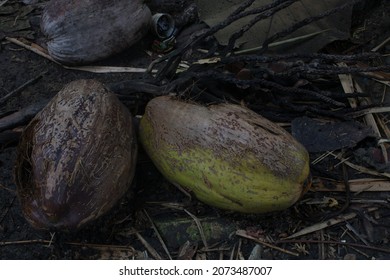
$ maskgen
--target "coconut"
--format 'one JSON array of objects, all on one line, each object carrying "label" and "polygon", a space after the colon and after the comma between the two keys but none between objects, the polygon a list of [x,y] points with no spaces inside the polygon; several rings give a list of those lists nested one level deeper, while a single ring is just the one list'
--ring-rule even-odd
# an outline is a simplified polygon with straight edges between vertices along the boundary
[{"label": "coconut", "polygon": [[182,101],[172,97],[162,96],[153,99],[147,104],[144,115],[141,120],[139,134],[140,140],[145,150],[161,173],[171,182],[182,187],[195,195],[200,201],[219,208],[247,213],[261,213],[286,209],[295,203],[300,198],[304,191],[304,184],[309,175],[309,158],[308,153],[303,146],[292,137],[286,130],[245,107],[231,104],[223,104],[208,106]]},{"label": "coconut", "polygon": [[66,0],[51,0],[46,6],[42,14],[41,29],[43,33],[47,38],[47,47],[49,53],[53,59],[64,64],[84,64],[103,59],[112,55],[118,53],[131,46],[141,39],[148,31],[151,18],[151,13],[148,7],[144,4],[142,0],[87,0],[82,1]]},{"label": "coconut", "polygon": [[36,115],[24,130],[18,148],[17,162],[15,170],[15,178],[19,200],[25,217],[35,228],[75,230],[96,219],[111,209],[124,195],[131,185],[135,170],[137,151],[137,144],[131,114],[112,92],[108,90],[99,82],[95,80],[78,80],[68,84],[49,102],[45,108]]}]

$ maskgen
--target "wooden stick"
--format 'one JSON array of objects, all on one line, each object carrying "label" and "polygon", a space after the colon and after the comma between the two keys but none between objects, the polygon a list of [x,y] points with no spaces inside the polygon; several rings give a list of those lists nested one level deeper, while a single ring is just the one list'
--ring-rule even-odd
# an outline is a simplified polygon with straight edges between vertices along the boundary
[{"label": "wooden stick", "polygon": [[306,243],[311,244],[309,243],[316,244],[316,243],[333,244],[337,245],[346,246],[357,247],[367,249],[378,251],[386,253],[390,253],[390,249],[388,249],[381,247],[368,246],[366,245],[355,243],[350,243],[338,241],[324,240],[307,240],[294,239],[290,240],[282,240],[276,241],[277,244],[286,243]]},{"label": "wooden stick", "polygon": [[4,0],[0,2],[0,7],[4,5],[4,4],[8,2],[8,0]]},{"label": "wooden stick", "polygon": [[53,241],[49,240],[36,239],[32,240],[28,240],[12,241],[2,241],[0,242],[0,246],[15,245],[19,245],[34,244],[38,243],[45,244],[49,244]]},{"label": "wooden stick", "polygon": [[145,209],[144,208],[144,213],[148,219],[151,224],[154,231],[162,246],[168,256],[171,261],[172,259],[172,258],[168,249],[159,232],[153,221]]},{"label": "wooden stick", "polygon": [[[337,224],[354,218],[358,215],[355,213],[349,213],[347,214],[341,215],[335,218],[330,219],[326,221],[315,224],[305,228],[283,239],[290,239],[298,237],[304,235],[323,229]],[[377,210],[379,208],[373,207],[372,208],[368,208],[367,211],[370,212]]]},{"label": "wooden stick", "polygon": [[76,246],[86,247],[98,249],[102,249],[121,250],[126,250],[136,252],[136,251],[133,247],[125,245],[120,245],[102,244],[91,243],[73,242],[66,242],[67,245]]},{"label": "wooden stick", "polygon": [[243,230],[237,230],[236,233],[237,236],[243,237],[254,241],[258,243],[268,247],[290,255],[297,256],[298,258],[299,254],[298,253],[287,250],[277,246],[271,244],[263,241],[259,239],[249,235]]},{"label": "wooden stick", "polygon": [[348,230],[349,230],[357,236],[365,245],[369,246],[369,244],[361,234],[347,221],[346,222],[346,226]]},{"label": "wooden stick", "polygon": [[16,38],[9,37],[5,37],[6,40],[17,45],[22,47],[35,53],[57,64],[60,64],[54,60],[43,48],[37,45],[30,42],[26,43],[25,43],[20,40]]},{"label": "wooden stick", "polygon": [[162,258],[158,253],[142,236],[142,235],[137,232],[135,232],[136,235],[139,240],[146,248],[149,253],[157,260],[162,260]]},{"label": "wooden stick", "polygon": [[384,46],[389,42],[390,42],[390,37],[389,37],[386,39],[381,43],[375,47],[370,51],[375,52],[376,52]]},{"label": "wooden stick", "polygon": [[43,77],[47,72],[48,71],[44,71],[37,76],[29,80],[20,86],[16,89],[7,94],[1,98],[0,99],[0,105],[4,104],[6,101],[14,95],[19,93],[23,91],[25,88],[34,83]]},{"label": "wooden stick", "polygon": [[342,156],[331,153],[334,157],[342,161],[343,161],[343,163],[352,168],[362,173],[368,174],[376,176],[385,177],[390,178],[390,173],[384,172],[379,172],[375,170],[370,169],[353,163],[342,157]]},{"label": "wooden stick", "polygon": [[355,112],[347,114],[348,116],[353,117],[359,117],[368,114],[385,113],[386,113],[390,112],[390,107],[386,106],[384,107],[377,107],[365,109]]},{"label": "wooden stick", "polygon": [[16,112],[6,116],[2,118],[0,118],[0,132],[14,128],[18,126],[23,125],[30,121],[47,103],[49,101],[45,100],[28,106]]},{"label": "wooden stick", "polygon": [[202,241],[206,249],[208,248],[207,240],[204,233],[203,228],[198,218],[193,214],[188,211],[189,210],[183,209],[195,222],[199,231]]},{"label": "wooden stick", "polygon": [[[386,179],[364,178],[366,179],[359,179],[349,180],[350,190],[352,192],[367,192],[365,191],[372,192],[390,192],[390,181]],[[310,190],[314,191],[325,192],[345,192],[345,183],[326,179],[323,180],[332,182],[334,187],[330,188],[326,187],[322,179],[318,180],[313,180],[312,186]]]}]

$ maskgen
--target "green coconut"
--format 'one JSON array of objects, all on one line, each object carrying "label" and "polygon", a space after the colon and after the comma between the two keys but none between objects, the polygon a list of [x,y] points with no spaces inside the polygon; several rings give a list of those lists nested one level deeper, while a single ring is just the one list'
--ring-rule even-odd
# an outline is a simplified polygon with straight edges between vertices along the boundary
[{"label": "green coconut", "polygon": [[185,102],[169,96],[156,97],[148,103],[140,123],[139,138],[145,150],[161,173],[171,182],[186,189],[195,195],[200,201],[219,208],[247,213],[261,213],[286,209],[295,203],[300,198],[304,191],[304,185],[309,175],[309,156],[305,148],[280,126],[244,107],[231,104],[224,104],[205,106],[189,102]]}]

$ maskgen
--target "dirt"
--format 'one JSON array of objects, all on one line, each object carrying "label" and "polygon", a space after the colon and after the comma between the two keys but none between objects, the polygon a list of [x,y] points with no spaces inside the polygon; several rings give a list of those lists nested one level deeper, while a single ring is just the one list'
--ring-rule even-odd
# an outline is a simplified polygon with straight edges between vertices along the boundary
[{"label": "dirt", "polygon": [[[195,199],[190,199],[182,192],[170,184],[162,177],[141,149],[135,179],[129,192],[112,211],[89,226],[77,232],[56,232],[40,231],[31,227],[23,216],[16,192],[13,176],[17,146],[16,142],[1,145],[0,156],[0,259],[108,259],[156,258],[149,247],[154,248],[162,258],[169,258],[157,236],[160,232],[173,259],[184,254],[188,259],[248,258],[257,252],[254,258],[273,259],[390,259],[390,212],[389,208],[390,192],[364,192],[351,194],[352,202],[344,209],[348,192],[330,192],[310,191],[293,207],[281,212],[259,215],[246,215],[219,210],[205,205]],[[40,44],[43,38],[39,30],[39,20],[43,5],[39,4],[26,16],[31,26],[21,30],[1,31],[0,36],[0,98],[42,74],[41,78],[10,98],[0,108],[0,116],[5,116],[37,102],[50,99],[67,83],[76,79],[93,78],[107,84],[128,80],[141,80],[146,75],[130,73],[96,74],[66,69],[26,49],[9,42],[4,38],[22,36]],[[351,40],[330,44],[327,49],[347,52],[370,50],[389,37],[390,2],[384,1],[367,1],[367,6],[358,7],[354,14],[354,23]],[[145,50],[150,51],[153,38],[149,36],[137,45],[96,65],[147,67],[158,55],[145,55]],[[328,226],[311,234],[290,239],[283,239],[311,225],[334,218],[341,210],[340,214],[354,216],[346,222]],[[145,103],[150,96],[144,96],[135,103],[131,100],[123,100],[134,115],[142,114]],[[331,178],[342,180],[343,171],[341,165],[335,166],[329,159]],[[27,7],[17,1],[8,1],[4,6],[20,9]],[[264,241],[259,252],[255,242],[247,236]],[[202,238],[197,226],[199,218],[206,238]],[[185,250],[183,246],[188,240],[195,250]],[[381,96],[382,87],[373,88],[374,93]],[[17,14],[10,13],[2,16],[16,18]],[[390,44],[380,50],[389,53]],[[235,231],[244,232],[247,237],[239,236]],[[272,244],[279,249],[272,248],[266,244]],[[319,155],[311,154],[312,160]],[[354,244],[347,247],[343,243]]]}]

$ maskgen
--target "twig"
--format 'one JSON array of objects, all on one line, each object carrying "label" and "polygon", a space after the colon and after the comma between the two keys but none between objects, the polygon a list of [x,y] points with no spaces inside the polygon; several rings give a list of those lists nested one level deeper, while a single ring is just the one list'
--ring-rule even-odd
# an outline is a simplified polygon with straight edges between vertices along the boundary
[{"label": "twig", "polygon": [[[146,68],[126,67],[106,66],[77,66],[79,67],[73,66],[66,66],[61,64],[62,67],[69,70],[76,70],[94,73],[103,73],[101,74],[108,73],[146,73],[147,69]],[[157,73],[157,70],[153,70],[152,73]]]},{"label": "twig", "polygon": [[351,249],[356,252],[364,256],[369,259],[370,257],[370,255],[363,252],[363,251],[351,246],[350,247]]},{"label": "twig", "polygon": [[[319,255],[321,260],[325,260],[325,248],[324,243],[320,243],[317,245],[319,245],[318,247],[319,251]],[[324,234],[323,230],[320,230],[319,232],[319,236],[321,241],[324,241]]]},{"label": "twig", "polygon": [[284,253],[292,255],[298,257],[299,255],[298,253],[287,250],[277,246],[271,244],[263,241],[259,239],[249,235],[243,230],[237,230],[236,233],[237,236],[243,237],[254,241],[258,243],[268,247],[279,251]]},{"label": "twig", "polygon": [[301,66],[292,68],[286,71],[281,72],[276,74],[276,76],[290,76],[294,75],[298,73],[305,76],[310,74],[311,75],[328,75],[349,74],[359,73],[361,74],[373,72],[378,71],[390,71],[390,65],[385,65],[369,67],[362,68],[364,67],[342,67],[326,65],[312,65],[308,64],[308,65]]},{"label": "twig", "polygon": [[33,240],[29,240],[11,241],[2,241],[0,242],[0,246],[17,245],[35,244],[39,243],[40,244],[51,244],[52,241],[51,240],[35,239]]},{"label": "twig", "polygon": [[341,62],[342,61],[346,62],[351,61],[368,60],[381,57],[381,55],[377,53],[362,53],[351,55],[343,55],[331,54],[317,53],[307,54],[291,53],[293,54],[273,55],[245,55],[226,57],[220,59],[221,63],[230,64],[239,61],[250,63],[251,62],[257,62],[264,63],[278,61],[284,61],[294,59],[305,59],[312,60],[317,59],[326,60],[331,62],[337,61]]},{"label": "twig", "polygon": [[4,0],[0,2],[0,7],[7,3],[9,0]]},{"label": "twig", "polygon": [[[303,229],[298,232],[291,235],[285,238],[286,239],[290,239],[294,238],[314,232],[334,225],[345,221],[348,220],[355,218],[358,215],[355,213],[350,213],[342,215],[341,215],[335,218],[330,219],[326,221],[309,226]],[[371,212],[376,210],[379,208],[373,207],[367,209],[367,212]]]},{"label": "twig", "polygon": [[314,97],[319,100],[335,106],[341,107],[345,107],[345,103],[339,102],[320,93],[312,90],[303,89],[284,86],[278,83],[270,81],[264,79],[256,78],[249,80],[243,80],[236,78],[231,75],[221,73],[214,71],[208,70],[210,71],[204,71],[200,73],[190,73],[188,74],[197,78],[208,78],[212,77],[213,79],[221,81],[235,84],[241,86],[261,86],[272,89],[278,92],[281,92],[293,94],[306,94]]},{"label": "twig", "polygon": [[[304,35],[288,39],[275,42],[269,44],[268,47],[268,48],[272,48],[276,47],[290,43],[293,43],[308,39],[316,36],[325,32],[329,31],[331,29],[325,29],[327,30],[323,30]],[[262,46],[258,47],[256,47],[233,52],[234,55],[239,55],[257,51],[262,49]]]},{"label": "twig", "polygon": [[384,106],[386,107],[376,107],[359,110],[354,112],[348,113],[348,116],[355,118],[366,115],[367,114],[387,113],[390,112],[390,107],[388,106]]},{"label": "twig", "polygon": [[234,258],[235,260],[234,255],[236,248],[237,243],[235,243],[232,248],[230,252],[230,255],[229,260],[234,260]]},{"label": "twig", "polygon": [[345,202],[340,209],[336,210],[337,211],[330,212],[324,215],[322,219],[328,219],[336,217],[340,215],[346,210],[347,210],[350,204],[351,197],[350,186],[349,182],[347,169],[345,164],[342,164],[343,181],[345,190]]},{"label": "twig", "polygon": [[389,37],[386,39],[381,43],[372,49],[370,50],[373,52],[377,52],[379,50],[389,42],[390,42],[390,37]]},{"label": "twig", "polygon": [[21,92],[30,85],[33,84],[44,76],[47,72],[48,71],[44,71],[37,76],[29,80],[14,90],[4,96],[5,97],[0,98],[0,105],[4,104],[8,99],[17,94]]},{"label": "twig", "polygon": [[[293,59],[310,60],[323,60],[327,62],[350,62],[355,61],[368,60],[382,57],[382,55],[377,53],[361,53],[350,55],[341,55],[333,54],[315,53],[303,54],[297,53],[278,55],[259,55],[255,54],[249,55],[238,55],[241,51],[233,53],[237,55],[222,58],[217,56],[205,59],[201,59],[193,64],[215,64],[220,62],[224,64],[229,64],[241,61],[242,62],[250,63],[253,62],[266,63],[278,61],[288,61]],[[269,44],[270,47],[280,42],[286,42],[284,41],[277,41],[279,42]],[[245,53],[244,49],[241,53]],[[309,35],[316,34],[314,33]]]},{"label": "twig", "polygon": [[135,234],[139,240],[145,247],[150,254],[157,260],[162,260],[162,258],[158,253],[142,236],[142,235],[137,232],[135,232]]},{"label": "twig", "polygon": [[124,245],[120,245],[104,244],[87,243],[77,242],[66,242],[67,245],[76,246],[86,247],[100,249],[105,248],[119,250],[127,250],[135,252],[136,251],[133,247]]},{"label": "twig", "polygon": [[350,7],[362,1],[363,0],[354,0],[337,7],[336,7],[316,16],[310,17],[300,21],[288,28],[275,34],[269,38],[265,40],[263,44],[263,48],[259,51],[259,53],[263,53],[267,51],[268,49],[268,45],[278,39],[285,36],[290,34],[304,26],[336,13],[341,11],[346,8]]},{"label": "twig", "polygon": [[340,155],[338,155],[331,153],[334,157],[338,159],[343,161],[343,163],[356,170],[363,173],[372,175],[377,176],[383,177],[390,178],[390,173],[384,172],[380,172],[373,170],[367,168],[362,166],[357,165],[347,160]]},{"label": "twig", "polygon": [[47,100],[45,101],[39,102],[35,104],[30,105],[16,112],[6,116],[2,118],[0,118],[0,132],[9,129],[13,128],[17,126],[22,125],[26,123],[31,119],[46,105],[48,101]]},{"label": "twig", "polygon": [[256,1],[254,0],[248,0],[242,4],[234,11],[233,12],[230,16],[230,17],[235,16],[242,12],[249,7]]},{"label": "twig", "polygon": [[195,222],[199,231],[202,241],[206,249],[208,248],[207,240],[204,233],[203,228],[198,218],[187,210],[185,209],[183,209]]},{"label": "twig", "polygon": [[353,232],[365,245],[369,246],[369,243],[365,240],[366,239],[362,237],[361,234],[359,234],[357,230],[347,221],[346,220],[346,225],[347,229]]},{"label": "twig", "polygon": [[22,47],[35,53],[57,64],[61,64],[57,62],[44,50],[44,49],[37,45],[30,42],[26,43],[25,43],[20,40],[16,38],[9,37],[5,37],[6,40],[17,45]]},{"label": "twig", "polygon": [[144,213],[151,224],[154,231],[162,246],[169,258],[170,259],[172,260],[172,258],[168,249],[159,232],[153,221],[145,209],[144,208]]},{"label": "twig", "polygon": [[238,31],[234,33],[230,36],[229,41],[226,48],[225,47],[224,53],[227,54],[231,52],[237,39],[243,36],[244,33],[246,32],[258,22],[273,15],[277,12],[285,8],[286,8],[296,2],[297,1],[293,0],[291,1],[285,1],[281,3],[281,4],[263,12],[259,14],[248,22],[245,26],[241,27]]},{"label": "twig", "polygon": [[291,239],[287,240],[283,239],[275,242],[276,244],[291,243],[310,243],[315,244],[319,243],[330,244],[346,246],[356,247],[373,250],[382,252],[386,253],[390,253],[390,249],[388,249],[380,247],[369,246],[361,244],[355,243],[351,243],[338,241],[324,240],[315,240],[295,239]]},{"label": "twig", "polygon": [[[349,180],[350,190],[352,192],[358,193],[363,192],[390,192],[390,180],[371,178],[366,178],[364,179],[359,179]],[[328,179],[324,179],[333,183],[335,187],[328,188],[320,181],[313,180],[313,183],[311,189],[316,192],[345,192],[345,184],[340,182],[335,181]]]},{"label": "twig", "polygon": [[50,240],[49,244],[45,245],[48,247],[50,247],[51,246],[55,236],[55,232],[51,232],[49,233],[51,237]]}]

